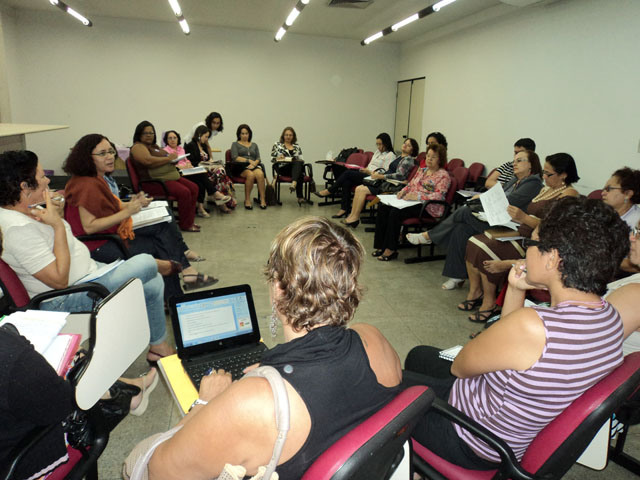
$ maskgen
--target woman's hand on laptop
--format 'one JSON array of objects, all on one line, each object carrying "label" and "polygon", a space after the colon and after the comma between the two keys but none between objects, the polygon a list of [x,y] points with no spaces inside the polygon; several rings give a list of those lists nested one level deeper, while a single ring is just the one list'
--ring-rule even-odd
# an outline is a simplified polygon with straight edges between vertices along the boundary
[{"label": "woman's hand on laptop", "polygon": [[231,374],[221,369],[215,370],[202,378],[199,393],[199,398],[208,402],[213,399],[229,387],[232,382]]}]

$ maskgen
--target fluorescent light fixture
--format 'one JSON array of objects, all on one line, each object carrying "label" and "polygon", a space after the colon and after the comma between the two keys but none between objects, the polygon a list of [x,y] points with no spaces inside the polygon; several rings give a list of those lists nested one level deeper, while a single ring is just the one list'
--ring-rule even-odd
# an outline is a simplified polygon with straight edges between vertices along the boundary
[{"label": "fluorescent light fixture", "polygon": [[415,14],[391,26],[392,31],[396,31],[405,26],[419,19],[419,17],[418,13],[415,13]]},{"label": "fluorescent light fixture", "polygon": [[90,21],[79,13],[74,10],[70,7],[67,6],[67,13],[69,14],[83,23],[83,24],[88,26],[90,23]]},{"label": "fluorescent light fixture", "polygon": [[168,0],[169,3],[175,15],[178,17],[182,16],[182,13],[181,8],[177,0]]},{"label": "fluorescent light fixture", "polygon": [[309,4],[309,1],[311,0],[301,0],[301,3],[305,5]]},{"label": "fluorescent light fixture", "polygon": [[441,0],[432,6],[433,11],[436,12],[437,12],[442,8],[454,2],[456,0]]},{"label": "fluorescent light fixture", "polygon": [[189,35],[190,31],[190,29],[186,19],[183,18],[183,19],[179,21],[179,24],[183,32],[187,35]]},{"label": "fluorescent light fixture", "polygon": [[280,27],[275,36],[275,41],[280,41],[283,37],[285,35],[286,31],[283,27]]},{"label": "fluorescent light fixture", "polygon": [[364,44],[367,45],[380,38],[383,36],[383,32],[381,31],[373,35],[372,35],[364,40]]},{"label": "fluorescent light fixture", "polygon": [[291,26],[294,22],[300,13],[300,12],[295,6],[288,16],[285,21],[286,26]]},{"label": "fluorescent light fixture", "polygon": [[59,2],[57,1],[59,0],[49,0],[50,2],[53,6],[57,6]]},{"label": "fluorescent light fixture", "polygon": [[69,14],[81,22],[86,26],[90,27],[92,26],[92,22],[81,14],[70,7],[65,3],[59,0],[49,0],[50,4],[57,7],[63,11]]}]

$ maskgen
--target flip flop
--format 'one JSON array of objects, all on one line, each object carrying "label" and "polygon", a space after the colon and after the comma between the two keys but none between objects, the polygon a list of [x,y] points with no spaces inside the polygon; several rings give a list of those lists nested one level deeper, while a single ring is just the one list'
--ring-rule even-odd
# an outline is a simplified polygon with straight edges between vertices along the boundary
[{"label": "flip flop", "polygon": [[[478,298],[461,302],[461,304],[457,306],[458,310],[465,311],[472,311],[481,306],[483,300],[483,296],[478,297]],[[462,309],[460,305],[464,306],[463,307]]]},{"label": "flip flop", "polygon": [[205,274],[200,273],[194,274],[183,275],[183,281],[185,277],[196,277],[196,281],[192,282],[184,282],[183,289],[186,291],[203,288],[209,286],[213,285],[219,281],[217,278],[207,275],[205,279]]},{"label": "flip flop", "polygon": [[153,379],[149,385],[144,384],[147,376],[151,373],[149,372],[143,376],[142,399],[139,405],[135,409],[131,409],[129,413],[135,416],[139,416],[143,414],[146,410],[148,406],[149,400],[150,395],[156,387],[159,381],[160,374],[156,369],[156,373]]}]

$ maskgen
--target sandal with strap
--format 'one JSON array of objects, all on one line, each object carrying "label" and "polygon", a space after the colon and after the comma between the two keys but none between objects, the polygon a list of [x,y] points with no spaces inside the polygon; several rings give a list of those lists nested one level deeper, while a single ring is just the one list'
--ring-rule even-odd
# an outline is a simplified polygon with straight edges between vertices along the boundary
[{"label": "sandal with strap", "polygon": [[499,314],[501,310],[500,306],[495,306],[489,310],[479,310],[469,317],[468,316],[468,320],[475,323],[485,323],[491,318],[495,315]]},{"label": "sandal with strap", "polygon": [[483,296],[478,297],[478,298],[470,300],[466,300],[462,302],[457,306],[458,310],[465,311],[472,311],[476,309],[481,306],[483,300]]},{"label": "sandal with strap", "polygon": [[185,291],[202,288],[216,284],[220,279],[200,273],[194,274],[183,275],[183,281],[185,277],[196,277],[196,280],[193,282],[184,282],[183,287]]}]

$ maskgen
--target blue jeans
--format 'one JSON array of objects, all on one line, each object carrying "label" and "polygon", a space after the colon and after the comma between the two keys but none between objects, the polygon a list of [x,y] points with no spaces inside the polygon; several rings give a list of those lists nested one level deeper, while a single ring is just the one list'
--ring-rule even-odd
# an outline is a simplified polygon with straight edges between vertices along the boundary
[{"label": "blue jeans", "polygon": [[[132,278],[138,278],[142,281],[150,331],[150,344],[155,345],[164,342],[167,336],[165,320],[163,297],[164,293],[164,284],[161,276],[157,270],[157,265],[153,257],[147,254],[140,254],[132,257],[114,269],[94,281],[102,285],[112,292]],[[82,292],[54,298],[41,304],[41,310],[76,312],[92,310],[93,301],[86,293]]]}]

